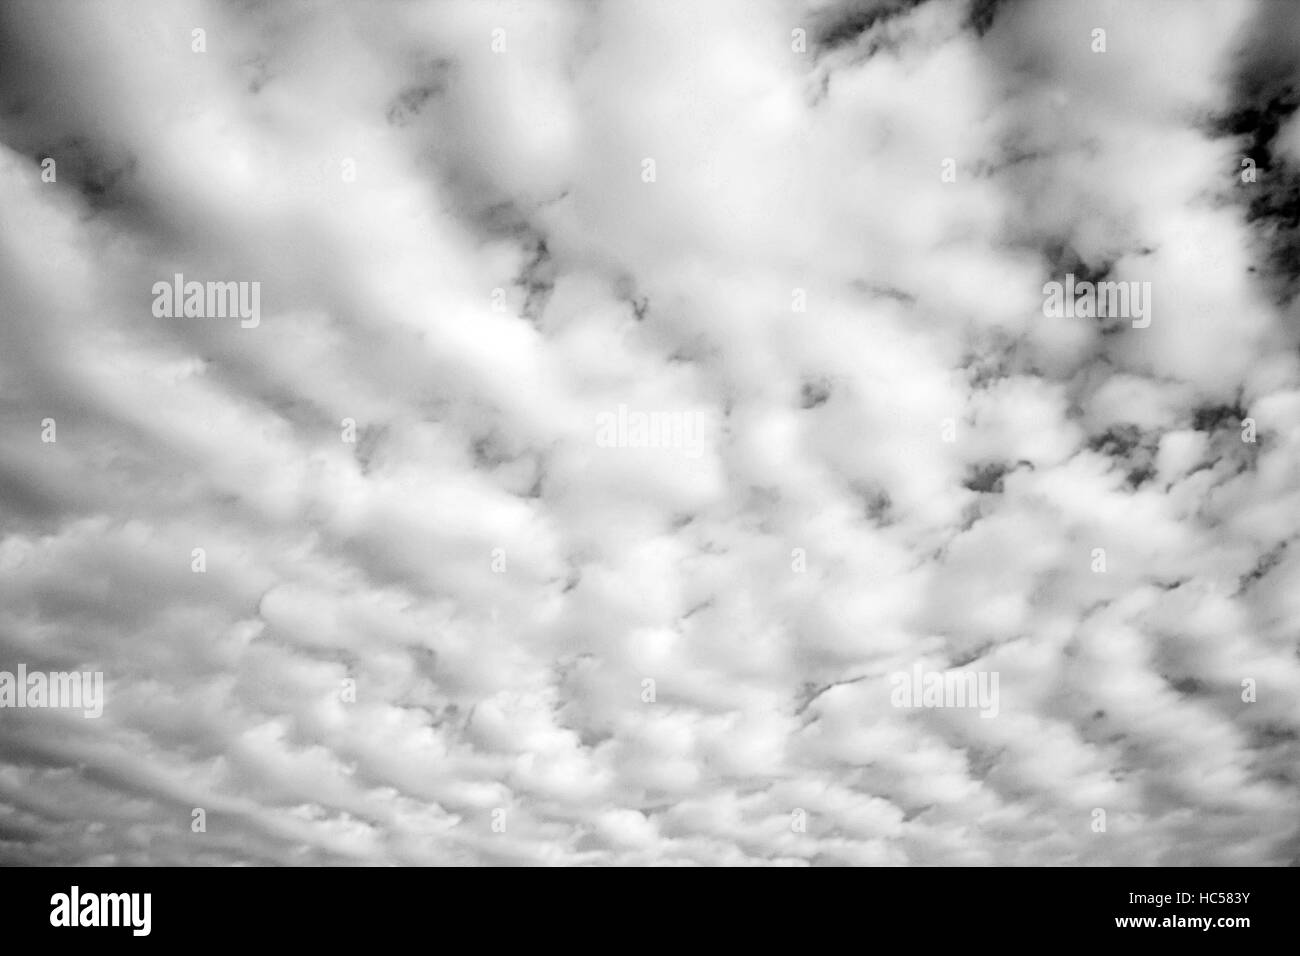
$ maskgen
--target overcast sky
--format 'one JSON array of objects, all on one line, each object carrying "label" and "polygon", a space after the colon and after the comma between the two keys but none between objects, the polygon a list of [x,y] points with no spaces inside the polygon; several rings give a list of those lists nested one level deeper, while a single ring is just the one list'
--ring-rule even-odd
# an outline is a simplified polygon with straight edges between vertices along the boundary
[{"label": "overcast sky", "polygon": [[[19,2],[0,4],[0,670],[103,672],[103,716],[58,709],[0,709],[0,864],[1287,864],[1300,858],[1300,330],[1292,285],[1300,270],[1300,9],[1271,2],[743,2]],[[1149,288],[1149,321],[1045,315],[1045,285],[1072,276]],[[998,709],[896,706],[892,676],[916,671],[997,674]],[[160,312],[153,288],[182,280],[259,283],[258,322]],[[636,428],[649,417],[677,428],[656,448]]]}]

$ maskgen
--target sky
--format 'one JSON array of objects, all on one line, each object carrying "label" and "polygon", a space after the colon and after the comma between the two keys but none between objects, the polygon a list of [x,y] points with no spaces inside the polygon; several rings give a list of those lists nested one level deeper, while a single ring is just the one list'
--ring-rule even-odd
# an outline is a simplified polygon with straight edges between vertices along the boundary
[{"label": "sky", "polygon": [[[104,711],[0,707],[0,863],[34,865],[1286,865],[1300,861],[1300,332],[1294,286],[1300,271],[1300,10],[1274,2],[925,0],[318,3],[17,0],[0,6],[0,671],[102,673]],[[1145,315],[1048,315],[1048,286],[1068,280],[1144,289]],[[996,676],[996,707],[898,703],[912,674]],[[257,284],[257,313],[189,315],[158,300],[176,282]]]}]

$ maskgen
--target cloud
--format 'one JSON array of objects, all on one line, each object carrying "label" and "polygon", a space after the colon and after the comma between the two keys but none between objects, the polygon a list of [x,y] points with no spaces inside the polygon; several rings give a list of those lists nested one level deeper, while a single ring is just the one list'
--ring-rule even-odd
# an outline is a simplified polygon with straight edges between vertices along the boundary
[{"label": "cloud", "polygon": [[[716,3],[344,5],[15,3],[0,16],[0,668],[104,672],[105,714],[94,721],[53,709],[0,711],[0,859],[19,864],[1280,864],[1293,861],[1299,668],[1294,635],[1300,387],[1285,201],[1296,136],[1285,78],[1295,19],[1263,4]],[[1045,315],[1043,285],[1069,273],[1083,280],[1151,283],[1152,323]],[[260,284],[261,320],[155,317],[151,288],[174,277]],[[997,717],[958,707],[894,707],[890,676],[916,667],[999,675]],[[621,411],[686,429],[600,432]],[[1240,178],[1245,155],[1258,160],[1259,182]]]}]

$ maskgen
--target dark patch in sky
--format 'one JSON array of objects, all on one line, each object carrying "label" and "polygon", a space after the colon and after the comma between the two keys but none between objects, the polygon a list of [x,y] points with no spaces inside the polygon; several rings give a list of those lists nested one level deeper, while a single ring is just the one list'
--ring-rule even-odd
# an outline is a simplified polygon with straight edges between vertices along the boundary
[{"label": "dark patch in sky", "polygon": [[387,123],[392,126],[403,127],[413,122],[431,98],[446,91],[448,85],[452,65],[449,60],[439,59],[431,62],[427,69],[427,76],[421,81],[410,85],[401,90],[390,103],[386,116]]},{"label": "dark patch in sky", "polygon": [[1195,409],[1193,415],[1193,428],[1198,431],[1213,432],[1226,425],[1238,426],[1242,419],[1246,417],[1245,411],[1238,403],[1232,405],[1222,404],[1201,406]]},{"label": "dark patch in sky", "polygon": [[1234,165],[1232,191],[1240,201],[1264,251],[1264,265],[1250,267],[1271,281],[1277,300],[1287,303],[1294,295],[1300,283],[1300,170],[1273,153],[1279,131],[1300,107],[1300,73],[1294,51],[1295,38],[1300,31],[1300,7],[1292,3],[1261,4],[1238,55],[1231,107],[1208,123],[1211,135],[1236,138],[1244,156],[1254,160],[1258,173],[1256,183],[1242,182],[1239,162]]},{"label": "dark patch in sky", "polygon": [[523,317],[535,325],[539,324],[541,316],[553,292],[557,270],[546,243],[545,239],[538,238],[532,257],[513,284],[525,288],[526,296],[522,311]]},{"label": "dark patch in sky", "polygon": [[1250,585],[1266,576],[1271,570],[1279,564],[1288,546],[1288,542],[1282,541],[1259,558],[1254,568],[1239,579],[1239,593],[1247,589]]},{"label": "dark patch in sky", "polygon": [[1076,287],[1084,281],[1094,283],[1106,280],[1115,264],[1111,261],[1101,260],[1094,262],[1085,261],[1079,253],[1068,243],[1054,242],[1045,247],[1044,254],[1048,263],[1050,276],[1055,281],[1064,281],[1065,274],[1074,274]]},{"label": "dark patch in sky", "polygon": [[923,0],[860,0],[833,9],[815,26],[813,33],[814,41],[821,48],[827,51],[854,44],[865,34],[878,24],[888,21],[918,6]]},{"label": "dark patch in sky", "polygon": [[1000,0],[973,0],[967,22],[977,35],[982,37],[992,28],[1000,5]]},{"label": "dark patch in sky", "polygon": [[1011,469],[1006,463],[996,462],[974,465],[969,468],[966,476],[963,480],[963,488],[980,493],[1003,493],[1003,477]]},{"label": "dark patch in sky", "polygon": [[1145,435],[1135,424],[1123,424],[1110,427],[1100,434],[1090,437],[1087,447],[1091,450],[1111,457],[1129,466],[1125,481],[1130,488],[1139,488],[1155,477],[1154,458],[1158,442],[1158,435]]},{"label": "dark patch in sky", "polygon": [[1173,689],[1179,693],[1185,695],[1194,695],[1198,693],[1202,690],[1204,685],[1198,679],[1191,677],[1185,677],[1177,679],[1166,679]]},{"label": "dark patch in sky", "polygon": [[816,408],[824,404],[829,400],[832,390],[829,382],[823,380],[805,381],[801,388],[800,407],[805,410]]},{"label": "dark patch in sky", "polygon": [[863,503],[865,516],[880,526],[886,526],[891,523],[892,500],[886,489],[876,484],[868,482],[856,482],[853,486],[854,491]]}]

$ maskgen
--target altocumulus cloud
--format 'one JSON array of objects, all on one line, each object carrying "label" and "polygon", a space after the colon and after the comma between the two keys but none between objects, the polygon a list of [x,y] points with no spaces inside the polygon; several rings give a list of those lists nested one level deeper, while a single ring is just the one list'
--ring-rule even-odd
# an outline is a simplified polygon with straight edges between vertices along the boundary
[{"label": "altocumulus cloud", "polygon": [[[0,668],[103,673],[103,716],[56,709],[0,709],[0,860],[11,863],[686,864],[1283,864],[1297,859],[1300,393],[1293,201],[1300,135],[1294,95],[1300,16],[1269,3],[619,2],[605,3],[5,3],[0,25]],[[1065,279],[1150,283],[1151,325],[1044,314],[1044,285]],[[183,281],[257,283],[260,321],[155,308],[152,288]],[[896,707],[894,677],[996,674],[996,715],[940,698]]]}]

